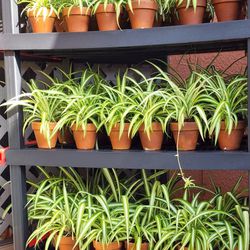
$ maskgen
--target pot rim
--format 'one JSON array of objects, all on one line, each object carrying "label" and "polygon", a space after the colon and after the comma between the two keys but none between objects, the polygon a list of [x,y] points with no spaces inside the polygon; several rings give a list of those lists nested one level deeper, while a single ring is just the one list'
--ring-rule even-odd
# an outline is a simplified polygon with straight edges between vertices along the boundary
[{"label": "pot rim", "polygon": [[240,3],[240,0],[212,0],[212,3],[216,5],[216,4],[220,4],[227,3],[236,2]]},{"label": "pot rim", "polygon": [[[236,127],[234,126],[233,125],[233,130],[241,130],[246,128],[247,124],[248,123],[244,120],[239,120]],[[226,130],[225,121],[222,121],[221,124],[221,128],[219,129],[223,130]]]},{"label": "pot rim", "polygon": [[[31,9],[28,9],[26,12],[27,17],[30,18],[34,17],[35,18],[41,17],[44,18],[44,15],[42,14],[37,15],[36,12],[40,9],[33,9],[35,10]],[[52,10],[52,11],[50,15],[46,15],[45,17],[50,18],[55,18],[57,17],[56,13]],[[45,9],[50,10],[49,13],[51,10],[52,9],[47,8]],[[45,8],[44,6],[43,8]]]},{"label": "pot rim", "polygon": [[100,4],[98,7],[96,11],[96,14],[109,13],[116,13],[116,9],[114,4],[113,3],[109,3],[109,5],[108,3],[105,10],[104,8],[104,4]]},{"label": "pot rim", "polygon": [[[201,7],[206,8],[207,2],[206,4],[206,0],[201,0],[197,2],[197,7]],[[185,2],[180,3],[182,4],[176,5],[176,9],[179,9],[186,8],[186,0],[183,1]],[[192,7],[193,7],[193,6],[192,2],[189,7],[189,8]]]},{"label": "pot rim", "polygon": [[[35,121],[31,123],[32,129],[35,130],[40,130],[41,124],[41,122]],[[49,125],[50,129],[54,129],[57,124],[56,122],[50,122]]]},{"label": "pot rim", "polygon": [[68,16],[73,16],[77,15],[82,16],[90,16],[91,14],[91,8],[89,7],[82,7],[82,12],[80,7],[75,7],[71,8],[64,8],[62,11],[62,15],[63,17]]},{"label": "pot rim", "polygon": [[[112,128],[111,131],[119,131],[120,129],[120,123],[116,123]],[[124,130],[122,131],[128,131],[130,126],[130,123],[124,123]]]},{"label": "pot rim", "polygon": [[121,247],[122,245],[122,243],[117,241],[115,242],[111,242],[106,244],[107,243],[103,243],[96,240],[94,240],[93,243],[94,246],[104,246],[105,244],[106,247],[109,246],[114,246]]},{"label": "pot rim", "polygon": [[[93,123],[88,123],[86,127],[86,131],[91,132],[96,132],[97,128],[96,127]],[[72,131],[84,131],[82,127],[83,126],[76,127],[76,124],[73,124],[71,127]]]},{"label": "pot rim", "polygon": [[[162,131],[163,131],[163,130],[162,126],[160,122],[152,122],[151,125],[152,123],[151,127],[152,126],[151,132]],[[140,128],[139,126],[139,131],[143,132],[145,131],[144,124],[145,123],[141,124]]]},{"label": "pot rim", "polygon": [[[199,130],[197,125],[196,122],[184,122],[184,124],[181,129],[181,131],[197,131]],[[178,122],[171,122],[170,125],[170,129],[175,132],[175,131],[179,131],[178,128]]]},{"label": "pot rim", "polygon": [[[132,2],[132,10],[130,9],[130,8],[128,4],[126,6],[126,10],[130,12],[131,12],[135,9],[147,9],[157,11],[159,7],[158,6],[157,2],[154,0],[133,0]],[[144,3],[147,6],[143,6]]]}]

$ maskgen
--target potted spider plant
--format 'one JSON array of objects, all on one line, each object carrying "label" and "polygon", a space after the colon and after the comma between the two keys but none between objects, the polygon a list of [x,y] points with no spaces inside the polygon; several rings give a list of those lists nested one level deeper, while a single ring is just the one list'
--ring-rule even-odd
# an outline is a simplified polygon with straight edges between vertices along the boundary
[{"label": "potted spider plant", "polygon": [[69,92],[66,97],[63,93],[62,97],[61,102],[63,102],[64,111],[61,113],[61,117],[57,123],[55,130],[61,130],[66,127],[70,127],[72,130],[77,149],[91,150],[95,147],[97,132],[99,128],[100,120],[100,111],[101,97],[96,91],[96,87],[93,81],[94,74],[88,70],[84,70],[82,74],[80,79],[80,83],[75,80],[75,82],[69,81],[67,85],[63,85],[64,91]]},{"label": "potted spider plant", "polygon": [[133,29],[139,29],[152,28],[154,24],[156,13],[158,9],[158,2],[155,0],[128,0],[126,5],[126,9],[129,14],[129,17],[131,25]]},{"label": "potted spider plant", "polygon": [[88,31],[91,13],[90,3],[86,0],[63,0],[60,5],[60,10],[62,10],[62,14],[65,24],[66,22],[66,27],[68,32],[84,32]]},{"label": "potted spider plant", "polygon": [[220,73],[214,70],[212,76],[208,76],[204,75],[201,77],[206,81],[207,99],[208,104],[207,108],[211,116],[209,120],[209,134],[215,138],[215,145],[218,141],[220,149],[225,150],[235,150],[239,149],[246,127],[246,123],[245,119],[247,114],[247,78],[243,75],[238,75],[230,77],[225,77]]},{"label": "potted spider plant", "polygon": [[212,1],[215,11],[218,22],[235,20],[239,19],[241,10],[241,1],[239,0],[212,0]]},{"label": "potted spider plant", "polygon": [[218,210],[214,209],[210,201],[199,201],[200,192],[192,197],[192,201],[188,201],[188,191],[186,188],[184,193],[183,198],[177,198],[172,200],[174,206],[176,210],[175,217],[172,218],[172,222],[166,226],[163,230],[159,240],[156,244],[154,250],[159,250],[162,246],[166,249],[177,249],[181,250],[192,249],[214,249],[214,245],[217,240],[222,240],[221,234],[227,227],[220,222],[224,222],[217,219],[219,215],[225,215],[225,220],[230,228],[230,220],[231,216],[227,213],[222,210]]},{"label": "potted spider plant", "polygon": [[23,127],[23,132],[30,124],[34,131],[37,144],[39,148],[48,149],[55,148],[57,140],[58,132],[55,128],[60,116],[60,105],[58,101],[58,97],[62,94],[61,93],[53,90],[42,90],[38,88],[37,83],[32,79],[31,82],[28,86],[30,90],[30,93],[25,93],[13,98],[2,105],[9,106],[7,112],[18,106],[22,106],[23,108],[25,120]]},{"label": "potted spider plant", "polygon": [[151,249],[154,242],[155,242],[156,222],[152,216],[150,216],[150,206],[139,204],[130,204],[127,196],[123,196],[122,199],[123,203],[124,215],[126,227],[127,239],[125,243],[126,250],[137,250],[135,249],[144,250],[148,250],[151,245]]},{"label": "potted spider plant", "polygon": [[132,70],[142,77],[142,81],[138,84],[134,79],[130,78],[130,79],[134,84],[133,91],[134,93],[132,97],[137,104],[133,110],[133,117],[131,120],[131,124],[130,128],[132,138],[139,130],[139,134],[142,146],[144,150],[160,150],[162,145],[165,130],[166,126],[165,121],[166,113],[164,108],[167,102],[165,92],[157,88],[156,80],[155,77],[147,78],[141,72],[136,69],[130,69]]},{"label": "potted spider plant", "polygon": [[89,211],[86,207],[90,207],[91,201],[86,192],[84,192],[86,188],[77,172],[72,169],[68,170],[61,168],[60,177],[52,176],[41,168],[39,168],[45,175],[45,179],[38,183],[28,182],[35,189],[32,194],[28,194],[28,202],[27,204],[29,221],[32,223],[36,222],[36,228],[29,237],[27,241],[27,246],[31,241],[35,240],[37,246],[44,235],[49,235],[47,239],[44,250],[48,250],[50,245],[53,244],[56,250],[73,250],[71,249],[79,250],[82,244],[83,243],[76,243],[77,234],[89,231],[97,216],[90,216]]},{"label": "potted spider plant", "polygon": [[197,24],[202,23],[207,5],[207,1],[205,0],[191,0],[193,1],[185,0],[177,0],[176,4],[177,4],[176,8],[178,13],[179,21],[180,24]]},{"label": "potted spider plant", "polygon": [[[231,215],[231,218],[224,214],[219,214],[216,219],[226,224],[225,221],[229,221],[231,226],[230,228],[227,224],[227,230],[221,231],[220,233],[224,240],[218,240],[214,246],[218,249],[236,249],[234,250],[243,249],[249,249],[249,219],[248,204],[247,190],[241,188],[242,177],[240,177],[229,191],[225,193],[222,193],[221,188],[217,187],[213,181],[211,181],[214,188],[213,192],[213,196],[210,201],[215,210],[221,210]],[[220,226],[218,223],[218,229]]]},{"label": "potted spider plant", "polygon": [[83,250],[87,249],[90,243],[93,242],[94,249],[99,250],[120,250],[122,247],[122,243],[125,238],[125,233],[123,232],[124,220],[122,216],[122,212],[121,203],[113,202],[106,198],[106,193],[100,194],[92,195],[90,194],[93,199],[93,203],[91,206],[91,212],[93,217],[94,215],[95,220],[89,233],[85,235],[80,234],[76,243],[83,241],[84,243],[81,249]]},{"label": "potted spider plant", "polygon": [[96,15],[97,22],[99,30],[102,31],[116,30],[120,27],[119,22],[119,20],[122,8],[124,3],[120,0],[96,0],[93,2],[92,13]]},{"label": "potted spider plant", "polygon": [[155,66],[159,71],[158,77],[169,85],[166,90],[170,97],[166,106],[167,117],[166,118],[166,123],[171,120],[170,127],[173,134],[177,149],[180,150],[195,150],[197,144],[199,133],[204,141],[204,137],[205,131],[208,126],[207,118],[204,107],[207,96],[204,91],[204,87],[205,81],[201,76],[199,76],[193,71],[187,79],[178,78],[173,75],[175,74],[169,75],[157,66]]},{"label": "potted spider plant", "polygon": [[[68,103],[64,100],[67,100],[66,96],[72,94],[71,89],[67,86],[74,85],[75,83],[74,75],[77,73],[73,72],[67,73],[62,70],[62,69],[58,68],[58,70],[62,75],[64,79],[62,82],[62,80],[57,78],[57,77],[54,78],[47,74],[43,72],[41,72],[42,75],[46,78],[47,78],[50,83],[48,88],[52,91],[56,91],[58,93],[58,97],[62,94],[61,99],[57,98],[60,103],[60,105],[58,105],[58,111],[61,115],[65,109]],[[58,140],[60,144],[73,144],[74,142],[73,136],[71,131],[70,131],[69,127],[66,126],[64,127],[58,131]],[[62,96],[64,97],[63,99]]]},{"label": "potted spider plant", "polygon": [[26,5],[22,12],[26,12],[26,14],[31,25],[32,29],[34,33],[45,33],[52,32],[54,27],[54,25],[57,15],[57,11],[53,3],[53,1],[49,0],[18,0],[16,4],[26,4]]},{"label": "potted spider plant", "polygon": [[119,72],[116,78],[116,85],[113,87],[103,83],[104,95],[104,100],[101,106],[101,115],[102,125],[104,125],[106,129],[107,133],[110,137],[111,142],[113,150],[126,150],[130,149],[131,145],[131,136],[129,132],[130,124],[133,114],[132,110],[136,107],[137,103],[136,103],[131,96],[133,92],[131,90],[133,89],[127,86],[131,83],[127,77],[127,70],[122,76]]}]

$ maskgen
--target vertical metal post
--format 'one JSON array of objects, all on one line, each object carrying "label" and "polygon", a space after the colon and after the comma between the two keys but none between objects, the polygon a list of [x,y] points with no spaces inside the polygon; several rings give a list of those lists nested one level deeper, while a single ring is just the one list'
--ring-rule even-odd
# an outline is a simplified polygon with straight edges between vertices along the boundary
[{"label": "vertical metal post", "polygon": [[[28,232],[27,213],[25,209],[26,199],[26,174],[25,167],[17,166],[10,166],[11,182],[12,213],[14,241],[14,250],[26,250],[26,241]],[[7,89],[7,99],[17,96],[21,93],[21,81],[20,63],[19,52],[13,51],[4,51],[5,78]],[[23,146],[22,125],[22,112],[18,109],[8,115],[8,128],[9,146],[12,148],[19,149]],[[2,3],[4,33],[19,33],[18,21],[19,17],[18,9],[15,0],[4,0]]]}]

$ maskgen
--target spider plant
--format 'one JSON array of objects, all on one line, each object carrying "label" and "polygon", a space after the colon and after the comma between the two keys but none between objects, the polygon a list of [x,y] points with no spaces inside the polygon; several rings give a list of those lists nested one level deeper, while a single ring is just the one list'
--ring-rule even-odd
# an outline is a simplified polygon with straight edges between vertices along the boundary
[{"label": "spider plant", "polygon": [[173,200],[177,211],[175,220],[165,229],[165,234],[161,238],[156,245],[154,249],[157,250],[163,246],[164,249],[175,249],[177,246],[180,249],[188,248],[190,250],[199,249],[210,250],[214,249],[214,242],[219,239],[222,240],[221,232],[227,227],[225,226],[222,228],[217,228],[218,221],[214,219],[216,215],[220,214],[227,215],[230,219],[230,215],[225,212],[214,209],[213,208],[209,201],[199,201],[198,199],[200,192],[193,197],[191,202],[187,201],[186,191],[183,198],[175,199]]},{"label": "spider plant", "polygon": [[60,102],[58,102],[60,94],[62,93],[55,90],[43,89],[45,90],[39,89],[38,84],[33,79],[28,86],[30,93],[24,93],[18,96],[11,99],[1,106],[9,106],[6,111],[6,112],[10,111],[18,106],[22,106],[23,108],[25,121],[23,127],[23,132],[25,132],[26,128],[31,124],[35,122],[41,123],[40,129],[40,133],[44,136],[48,143],[50,145],[50,140],[55,133],[56,135],[57,130],[51,129],[50,125],[57,122],[60,117]]},{"label": "spider plant", "polygon": [[214,135],[215,139],[216,144],[220,133],[222,122],[225,122],[225,129],[230,135],[235,127],[236,128],[239,121],[245,119],[247,114],[247,78],[243,75],[238,75],[230,77],[225,77],[219,72],[213,69],[212,75],[203,74],[199,76],[206,81],[206,90],[207,96],[206,100],[207,104],[207,109],[210,114],[209,125],[209,134]]},{"label": "spider plant", "polygon": [[[46,171],[41,168],[39,168],[44,174],[47,177],[39,183],[28,182],[36,189],[30,194],[28,194],[28,204],[27,204],[29,220],[36,223],[37,227],[29,237],[27,241],[27,245],[35,239],[37,245],[42,238],[46,235],[49,235],[46,241],[45,250],[49,249],[49,245],[53,243],[56,249],[61,248],[64,243],[64,240],[68,237],[72,239],[71,247],[77,249],[76,236],[81,232],[90,230],[91,226],[94,222],[98,214],[92,216],[87,208],[91,206],[91,201],[84,191],[87,188],[75,170],[71,169],[67,170],[61,167],[60,176],[58,177],[50,176]],[[82,241],[78,244],[81,248]]]},{"label": "spider plant", "polygon": [[78,82],[75,78],[73,82],[69,81],[61,86],[56,87],[62,87],[64,92],[69,93],[66,97],[64,93],[62,93],[60,102],[64,112],[61,113],[61,117],[56,126],[55,130],[61,130],[66,127],[72,128],[77,147],[79,149],[92,149],[95,144],[96,132],[99,128],[100,120],[100,106],[102,99],[98,92],[98,88],[94,83],[94,74],[88,70],[84,70]]},{"label": "spider plant", "polygon": [[89,7],[91,6],[91,2],[88,0],[53,0],[56,7],[57,7],[58,11],[58,12],[62,12],[63,9],[67,8],[68,10],[68,15],[69,15],[73,7],[79,7],[81,9],[85,7]]},{"label": "spider plant", "polygon": [[57,124],[57,129],[61,129],[65,126],[72,127],[75,123],[77,127],[81,127],[86,135],[86,129],[88,123],[93,123],[97,129],[99,127],[100,121],[99,117],[100,115],[100,108],[101,98],[97,92],[96,93],[96,88],[95,84],[92,84],[93,76],[88,70],[83,71],[79,84],[75,79],[73,82],[70,80],[65,84],[59,85],[57,89],[63,88],[62,92],[68,92],[66,97],[63,93],[60,102],[61,106],[64,111],[61,113],[61,117]]},{"label": "spider plant", "polygon": [[48,16],[50,16],[54,13],[57,13],[57,9],[55,3],[54,5],[54,0],[18,0],[17,3],[18,4],[25,4],[25,8],[22,10],[22,14],[25,12],[33,12],[38,16],[42,15],[44,18]]},{"label": "spider plant", "polygon": [[166,113],[165,108],[168,102],[168,97],[165,91],[161,89],[157,89],[157,81],[156,83],[157,78],[153,77],[147,78],[143,73],[136,69],[132,68],[130,69],[138,74],[142,79],[138,84],[133,78],[129,77],[130,81],[134,83],[133,89],[130,91],[134,93],[132,97],[135,103],[137,104],[132,111],[133,113],[133,117],[131,121],[130,131],[133,138],[137,132],[143,123],[144,125],[144,130],[147,134],[149,138],[152,131],[152,125],[154,122],[158,122],[162,125],[162,130],[165,131],[166,125]]},{"label": "spider plant", "polygon": [[204,87],[206,83],[206,79],[203,79],[202,75],[197,75],[193,70],[187,79],[184,79],[178,75],[176,76],[174,73],[170,74],[165,72],[159,67],[155,64],[151,63],[159,70],[158,79],[165,82],[168,87],[166,87],[166,92],[168,92],[171,97],[168,103],[167,109],[169,110],[166,118],[166,122],[170,120],[178,122],[178,129],[181,130],[185,123],[189,121],[195,121],[198,127],[201,136],[204,140],[205,131],[208,126],[207,116],[205,112],[206,98],[207,96],[204,90]]},{"label": "spider plant", "polygon": [[127,70],[122,76],[119,72],[116,78],[116,86],[112,87],[108,85],[103,85],[103,89],[105,90],[104,96],[104,100],[101,106],[101,117],[102,123],[105,127],[108,135],[110,135],[112,128],[118,124],[120,125],[119,130],[119,139],[124,131],[125,123],[130,123],[133,117],[133,110],[136,108],[137,104],[134,100],[132,96],[134,93],[131,86],[131,82],[127,76],[128,72]]},{"label": "spider plant", "polygon": [[[214,182],[211,181],[214,188],[214,195],[210,202],[214,207],[214,209],[218,210],[223,211],[231,215],[235,219],[226,218],[225,214],[220,214],[216,215],[216,219],[219,220],[218,227],[220,226],[219,224],[226,226],[226,230],[224,230],[223,241],[218,241],[217,246],[220,249],[237,249],[245,250],[249,249],[249,217],[248,200],[246,196],[248,190],[241,190],[240,185],[243,177],[240,177],[231,190],[223,194],[220,188],[216,187]],[[230,224],[226,224],[229,220]]]},{"label": "spider plant", "polygon": [[150,211],[153,207],[145,205],[139,204],[130,204],[127,196],[123,196],[123,204],[125,223],[126,224],[127,242],[126,240],[127,249],[141,249],[143,243],[149,245],[149,249],[153,249],[154,244],[156,240],[155,238],[157,229],[156,221],[152,215],[149,220],[149,215]]}]

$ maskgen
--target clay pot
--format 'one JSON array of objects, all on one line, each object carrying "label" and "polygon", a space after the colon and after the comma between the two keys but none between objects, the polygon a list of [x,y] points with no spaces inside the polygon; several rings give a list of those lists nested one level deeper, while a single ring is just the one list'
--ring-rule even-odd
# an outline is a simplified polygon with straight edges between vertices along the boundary
[{"label": "clay pot", "polygon": [[179,150],[188,151],[195,150],[196,148],[197,143],[199,134],[199,132],[197,124],[194,122],[185,122],[183,127],[182,127],[180,132],[179,132],[178,131],[178,123],[174,122],[170,124],[170,128],[173,133],[174,139],[177,147],[177,141],[178,133],[179,133],[179,140],[178,147]]},{"label": "clay pot", "polygon": [[159,122],[156,122],[152,123],[152,130],[150,133],[149,138],[146,132],[144,130],[144,125],[142,125],[139,129],[139,133],[142,146],[144,150],[160,150],[163,140],[163,131],[162,126]]},{"label": "clay pot", "polygon": [[105,244],[95,241],[94,240],[93,245],[96,250],[120,250],[122,248],[122,244],[117,242],[113,242],[108,244]]},{"label": "clay pot", "polygon": [[198,0],[197,3],[196,12],[194,9],[191,3],[187,9],[186,6],[187,2],[188,1],[184,0],[181,4],[176,7],[178,12],[179,20],[179,24],[183,24],[181,25],[188,24],[199,24],[203,22],[203,20],[206,8],[206,0]]},{"label": "clay pot", "polygon": [[158,6],[156,1],[152,0],[134,0],[133,2],[132,0],[132,5],[133,13],[127,4],[126,8],[129,14],[131,25],[133,29],[140,29],[151,28],[153,27],[156,13],[157,9],[158,11]]},{"label": "clay pot", "polygon": [[56,32],[65,32],[66,30],[66,26],[63,18],[56,18],[55,21],[55,28]]},{"label": "clay pot", "polygon": [[118,27],[116,13],[115,5],[113,4],[108,4],[105,9],[104,6],[104,4],[100,4],[97,9],[96,13],[96,17],[99,30],[101,31],[118,30]]},{"label": "clay pot", "polygon": [[76,241],[71,238],[73,237],[63,237],[60,242],[59,247],[60,250],[79,250],[79,247],[77,247],[73,248],[76,242],[74,242]]},{"label": "clay pot", "polygon": [[90,123],[88,124],[87,125],[87,130],[85,134],[84,131],[82,128],[83,127],[76,127],[75,123],[71,128],[73,132],[73,134],[77,149],[89,150],[94,149],[96,141],[96,128],[94,124]]},{"label": "clay pot", "polygon": [[110,134],[110,138],[113,150],[126,150],[130,149],[131,145],[131,139],[128,133],[129,128],[130,124],[129,123],[125,123],[124,128],[124,130],[120,138],[119,137],[120,124],[116,124],[112,129]]},{"label": "clay pot", "polygon": [[229,133],[225,130],[226,127],[224,122],[221,123],[221,127],[218,139],[219,146],[221,150],[229,151],[234,150],[236,150],[240,148],[240,146],[246,127],[246,122],[244,121],[239,121],[237,125],[237,127],[232,130],[231,134],[227,134]]},{"label": "clay pot", "polygon": [[216,15],[219,22],[224,21],[236,20],[239,19],[240,14],[241,4],[240,0],[213,0],[213,7],[214,5]]},{"label": "clay pot", "polygon": [[[129,243],[128,245],[126,241],[125,244],[126,250],[136,250],[136,244],[134,243]],[[142,243],[141,246],[141,248],[139,249],[144,250],[148,250],[149,248],[149,243]]]},{"label": "clay pot", "polygon": [[58,140],[60,144],[72,144],[74,142],[72,134],[69,129],[70,128],[66,128],[62,129],[62,130],[58,132]]},{"label": "clay pot", "polygon": [[[44,17],[42,14],[38,15],[37,16],[37,11],[27,11],[27,16],[32,28],[33,33],[49,33],[53,31],[56,15],[54,12],[49,16]],[[48,12],[49,14],[49,9]]]},{"label": "clay pot", "polygon": [[62,15],[66,24],[67,30],[69,32],[86,32],[88,31],[90,18],[91,12],[90,8],[83,7],[82,9],[78,7],[72,7],[69,12],[69,8],[64,8],[62,12]]},{"label": "clay pot", "polygon": [[[49,139],[49,143],[48,140],[44,135],[44,134],[40,132],[41,124],[41,122],[32,122],[32,128],[34,132],[36,140],[38,147],[38,148],[47,149],[55,148],[57,141],[58,133],[56,133],[53,137]],[[51,135],[56,125],[56,123],[50,123],[49,126],[50,133]]]}]

